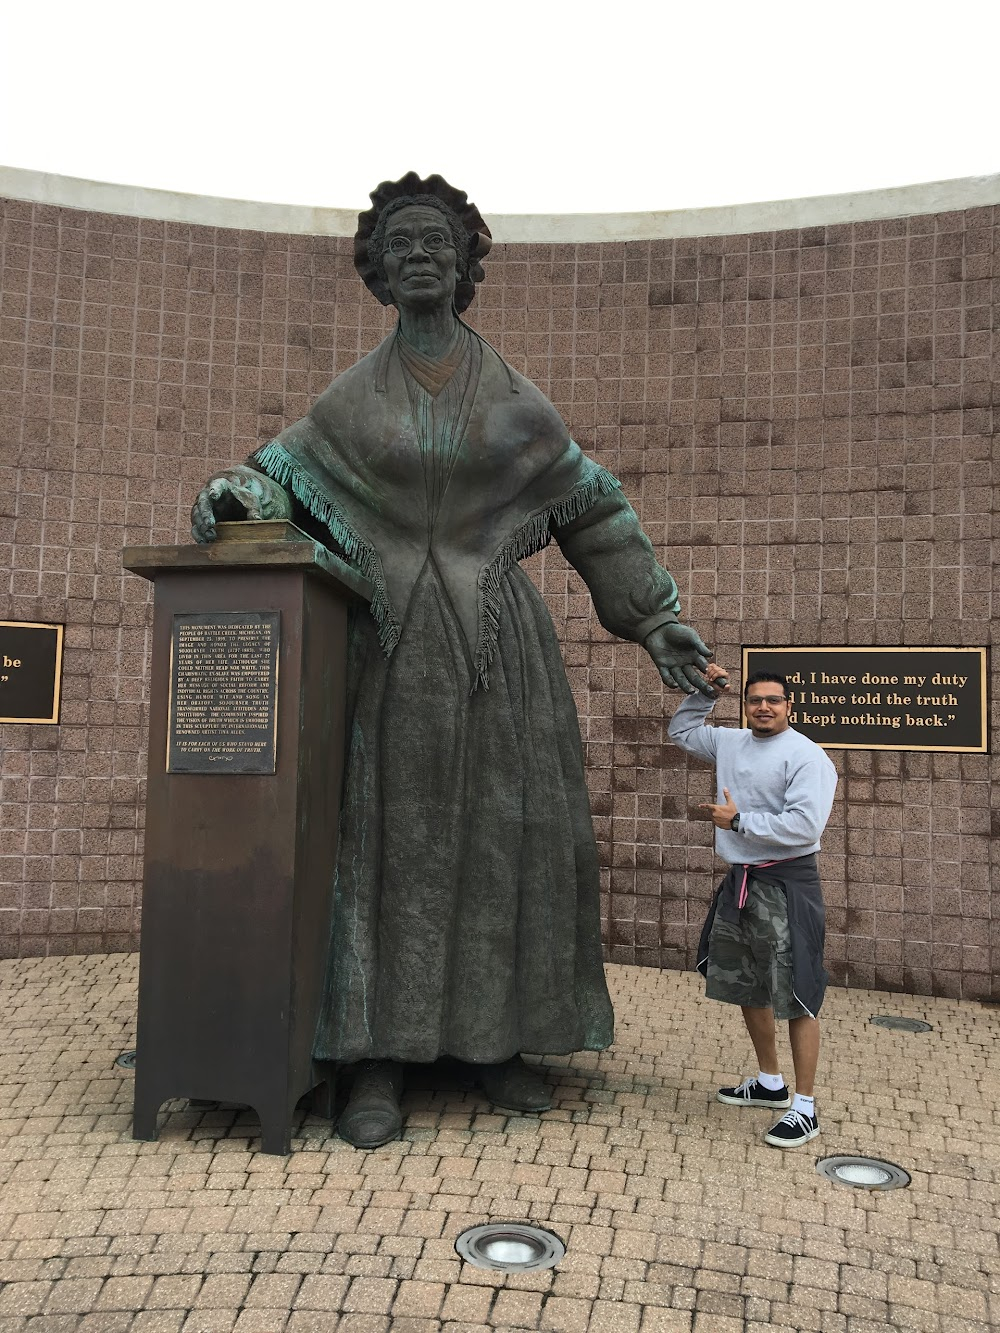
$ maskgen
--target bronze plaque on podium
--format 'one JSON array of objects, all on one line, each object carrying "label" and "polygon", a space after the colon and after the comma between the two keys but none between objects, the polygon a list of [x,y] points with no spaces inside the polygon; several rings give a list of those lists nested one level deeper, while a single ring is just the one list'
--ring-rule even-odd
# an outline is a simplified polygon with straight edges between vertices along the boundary
[{"label": "bronze plaque on podium", "polygon": [[156,1139],[161,1103],[176,1098],[245,1104],[259,1113],[264,1152],[288,1152],[296,1104],[309,1092],[329,1109],[331,1070],[313,1060],[313,1040],[326,971],[345,741],[346,655],[350,608],[367,602],[372,587],[364,577],[290,523],[219,524],[219,539],[211,545],[126,549],[124,566],[155,583],[150,699],[150,728],[133,1133],[140,1139]]},{"label": "bronze plaque on podium", "polygon": [[275,772],[280,612],[175,614],[172,622],[167,771],[173,773],[240,773],[271,774]]}]

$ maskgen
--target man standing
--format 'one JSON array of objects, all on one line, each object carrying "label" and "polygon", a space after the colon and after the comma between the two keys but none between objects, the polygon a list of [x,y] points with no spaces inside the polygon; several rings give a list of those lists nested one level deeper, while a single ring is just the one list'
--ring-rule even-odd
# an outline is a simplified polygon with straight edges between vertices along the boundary
[{"label": "man standing", "polygon": [[[716,765],[717,803],[703,804],[716,827],[716,852],[731,865],[714,898],[700,940],[697,967],[706,977],[709,998],[739,1004],[758,1060],[758,1073],[738,1085],[719,1089],[717,1099],[726,1105],[790,1108],[765,1136],[765,1143],[784,1149],[806,1143],[820,1133],[813,1093],[819,1046],[819,1012],[828,976],[823,966],[825,916],[816,858],[837,785],[836,769],[820,747],[790,728],[791,703],[785,677],[762,671],[749,676],[743,691],[750,730],[703,725],[715,702],[697,693],[686,697],[670,721],[668,733],[679,747]],[[774,1020],[788,1020],[796,1092],[793,1101],[779,1068]],[[712,662],[703,672],[720,696],[729,689],[725,672]]]}]

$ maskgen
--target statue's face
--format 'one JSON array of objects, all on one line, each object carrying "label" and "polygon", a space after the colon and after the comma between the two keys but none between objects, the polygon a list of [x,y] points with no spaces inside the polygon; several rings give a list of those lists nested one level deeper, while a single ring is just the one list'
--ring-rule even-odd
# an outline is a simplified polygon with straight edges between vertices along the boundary
[{"label": "statue's face", "polygon": [[387,281],[394,302],[399,308],[424,309],[438,305],[451,305],[457,284],[457,256],[446,220],[435,208],[408,205],[392,216],[387,227],[382,261]]}]

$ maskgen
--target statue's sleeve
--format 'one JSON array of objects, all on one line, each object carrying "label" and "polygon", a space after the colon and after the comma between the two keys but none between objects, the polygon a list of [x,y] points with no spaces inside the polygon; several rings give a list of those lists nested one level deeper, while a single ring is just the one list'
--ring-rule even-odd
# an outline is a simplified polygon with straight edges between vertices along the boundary
[{"label": "statue's sleeve", "polygon": [[677,586],[672,576],[657,562],[652,546],[634,510],[620,490],[601,495],[585,513],[567,524],[551,529],[565,556],[586,582],[602,626],[620,638],[642,643],[655,628],[677,621],[680,608]]}]

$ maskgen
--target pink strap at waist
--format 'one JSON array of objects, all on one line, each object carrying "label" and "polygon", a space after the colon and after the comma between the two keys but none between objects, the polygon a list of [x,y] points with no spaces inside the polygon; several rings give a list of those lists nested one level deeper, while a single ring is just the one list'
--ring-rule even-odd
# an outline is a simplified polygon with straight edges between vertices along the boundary
[{"label": "pink strap at waist", "polygon": [[781,864],[798,858],[792,857],[790,858],[783,858],[762,863],[748,863],[743,865],[743,875],[738,896],[738,909],[742,910],[746,903],[748,895],[748,885],[749,873],[751,869],[755,870]]}]

